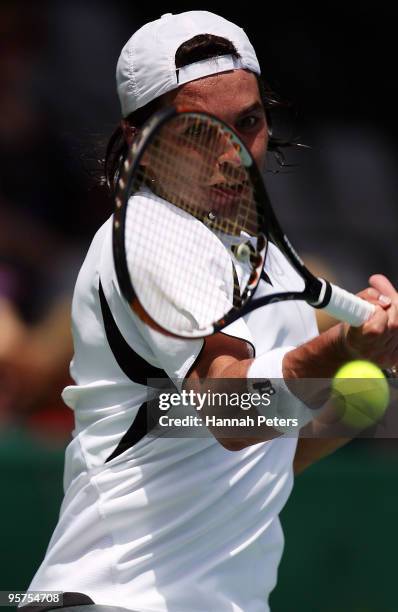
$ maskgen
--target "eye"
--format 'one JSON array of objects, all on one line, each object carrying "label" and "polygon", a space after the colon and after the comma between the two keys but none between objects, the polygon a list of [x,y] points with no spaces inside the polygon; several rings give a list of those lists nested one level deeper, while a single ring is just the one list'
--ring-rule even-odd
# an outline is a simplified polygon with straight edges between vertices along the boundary
[{"label": "eye", "polygon": [[184,130],[183,135],[189,138],[194,138],[205,137],[209,135],[210,131],[209,126],[203,122],[195,122],[190,125]]},{"label": "eye", "polygon": [[252,130],[258,126],[262,119],[263,118],[258,115],[257,115],[251,114],[253,115],[248,115],[242,118],[237,122],[236,127],[239,131],[248,131]]},{"label": "eye", "polygon": [[204,121],[198,121],[186,126],[182,134],[182,145],[199,148],[215,147],[222,132],[209,123]]}]

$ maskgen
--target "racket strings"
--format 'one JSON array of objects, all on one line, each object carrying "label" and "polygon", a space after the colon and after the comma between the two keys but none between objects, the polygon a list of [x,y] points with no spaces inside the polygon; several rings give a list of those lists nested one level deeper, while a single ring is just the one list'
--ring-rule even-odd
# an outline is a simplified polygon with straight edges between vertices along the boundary
[{"label": "racket strings", "polygon": [[[178,159],[181,155],[181,150],[194,151],[192,158],[186,157],[187,166],[186,171],[187,176],[201,165],[199,173],[205,183],[214,182],[218,179],[222,188],[223,184],[234,186],[251,185],[239,154],[241,147],[239,143],[234,143],[231,138],[231,133],[222,127],[202,118],[197,118],[193,121],[184,117],[185,125],[180,125],[183,136],[174,140],[175,132],[170,133],[170,126],[166,127],[164,138],[157,138],[154,158],[158,164],[168,164],[167,170],[172,173]],[[222,234],[241,236],[243,230],[250,235],[258,234],[259,220],[254,201],[253,189],[247,189],[245,193],[241,193],[239,197],[239,206],[234,212],[234,218],[221,216],[211,210],[206,215],[204,219],[209,228]],[[184,198],[181,194],[181,186],[180,177],[176,176],[172,189],[175,195],[173,203],[199,218],[203,218],[203,210],[199,209],[196,203],[197,194],[194,189]],[[240,308],[243,302],[238,276],[234,273],[233,307]],[[194,205],[188,204],[194,201]]]},{"label": "racket strings", "polygon": [[[188,182],[189,176],[196,175],[202,177],[202,184],[208,184],[215,173],[217,155],[223,155],[219,143],[220,137],[215,134],[215,141],[211,141],[208,135],[208,130],[203,129],[199,132],[199,136],[187,134],[182,137],[176,137],[170,126],[166,126],[151,146],[148,155],[156,168],[159,176],[167,173],[169,196],[175,204],[201,219],[212,212],[208,197],[198,203],[197,185],[193,184],[191,189]],[[239,207],[233,218],[225,216],[220,218],[215,212],[217,229],[229,233],[245,227],[249,233],[256,235],[259,227],[259,222],[252,191],[248,188],[246,193],[240,195]],[[250,184],[247,178],[247,174],[241,163],[238,167],[224,163],[222,173],[218,174],[225,185],[237,185],[245,183]],[[166,195],[161,182],[153,178],[153,188],[161,194]],[[192,128],[192,121],[187,125]],[[223,135],[225,142],[227,137]],[[193,126],[198,129],[198,125]]]},{"label": "racket strings", "polygon": [[246,288],[254,268],[252,258],[261,222],[252,184],[242,158],[239,144],[230,130],[210,118],[183,113],[165,124],[147,147],[141,158],[130,188],[131,195],[125,216],[125,248],[131,281],[139,300],[146,311],[162,327],[178,334],[189,335],[196,330],[203,330],[224,317],[230,310],[240,309],[246,300]]}]

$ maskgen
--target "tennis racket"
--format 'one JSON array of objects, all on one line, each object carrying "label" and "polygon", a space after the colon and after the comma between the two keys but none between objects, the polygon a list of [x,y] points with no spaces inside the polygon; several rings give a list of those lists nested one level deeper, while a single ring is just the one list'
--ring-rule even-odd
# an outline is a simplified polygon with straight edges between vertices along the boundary
[{"label": "tennis racket", "polygon": [[[204,337],[219,331],[239,317],[267,304],[288,300],[304,300],[314,308],[323,308],[334,317],[356,327],[362,325],[374,312],[373,305],[311,273],[302,261],[282,229],[273,210],[260,172],[250,153],[234,131],[229,126],[210,114],[168,108],[157,113],[147,122],[134,142],[123,164],[117,184],[113,228],[113,248],[115,268],[121,292],[135,313],[148,324],[164,333],[186,338]],[[275,244],[297,272],[301,280],[300,287],[256,297],[256,292],[263,269],[267,272],[267,254],[270,242]]]}]

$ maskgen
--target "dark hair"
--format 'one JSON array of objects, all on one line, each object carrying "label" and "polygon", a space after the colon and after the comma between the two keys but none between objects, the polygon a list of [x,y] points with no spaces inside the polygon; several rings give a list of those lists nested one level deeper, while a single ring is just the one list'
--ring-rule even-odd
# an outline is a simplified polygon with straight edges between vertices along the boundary
[{"label": "dark hair", "polygon": [[[176,51],[175,64],[177,69],[195,62],[202,60],[225,55],[233,55],[236,59],[240,57],[233,43],[222,37],[210,34],[200,34],[183,43]],[[114,188],[118,179],[119,170],[127,154],[128,146],[120,124],[113,133],[107,145],[104,163],[105,181],[111,193],[114,194]],[[127,116],[125,120],[133,127],[139,128],[162,106],[162,95]],[[256,75],[263,104],[266,111],[272,108],[283,104],[280,99],[260,77]]]}]

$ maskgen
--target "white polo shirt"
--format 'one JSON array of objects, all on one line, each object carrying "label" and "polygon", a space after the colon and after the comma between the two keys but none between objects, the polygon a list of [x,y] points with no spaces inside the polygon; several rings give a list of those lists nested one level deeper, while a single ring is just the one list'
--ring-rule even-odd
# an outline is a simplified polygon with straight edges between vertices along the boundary
[{"label": "white polo shirt", "polygon": [[[30,590],[58,590],[85,593],[96,603],[120,606],[146,612],[267,612],[269,592],[274,588],[283,547],[283,536],[278,516],[290,493],[293,481],[292,465],[297,439],[283,437],[236,452],[227,451],[210,435],[204,438],[174,438],[145,436],[131,447],[126,433],[134,429],[134,420],[147,395],[145,364],[151,365],[150,374],[162,370],[170,377],[183,379],[201,351],[203,340],[185,340],[167,337],[149,328],[138,319],[121,296],[114,272],[112,252],[112,223],[110,218],[96,234],[77,280],[72,307],[75,354],[70,368],[76,384],[65,388],[63,398],[76,414],[73,438],[66,451],[64,482],[65,494],[58,521],[43,562],[30,585]],[[258,355],[267,353],[281,362],[283,351],[271,351],[298,345],[318,334],[312,309],[302,302],[286,302],[267,306],[234,323],[224,332],[251,340]],[[100,278],[105,297],[122,340],[137,355],[128,376],[112,352],[105,332],[99,294]],[[299,283],[297,275],[276,248],[270,245],[266,268],[275,291]],[[268,283],[261,280],[258,293],[269,291]]]}]

